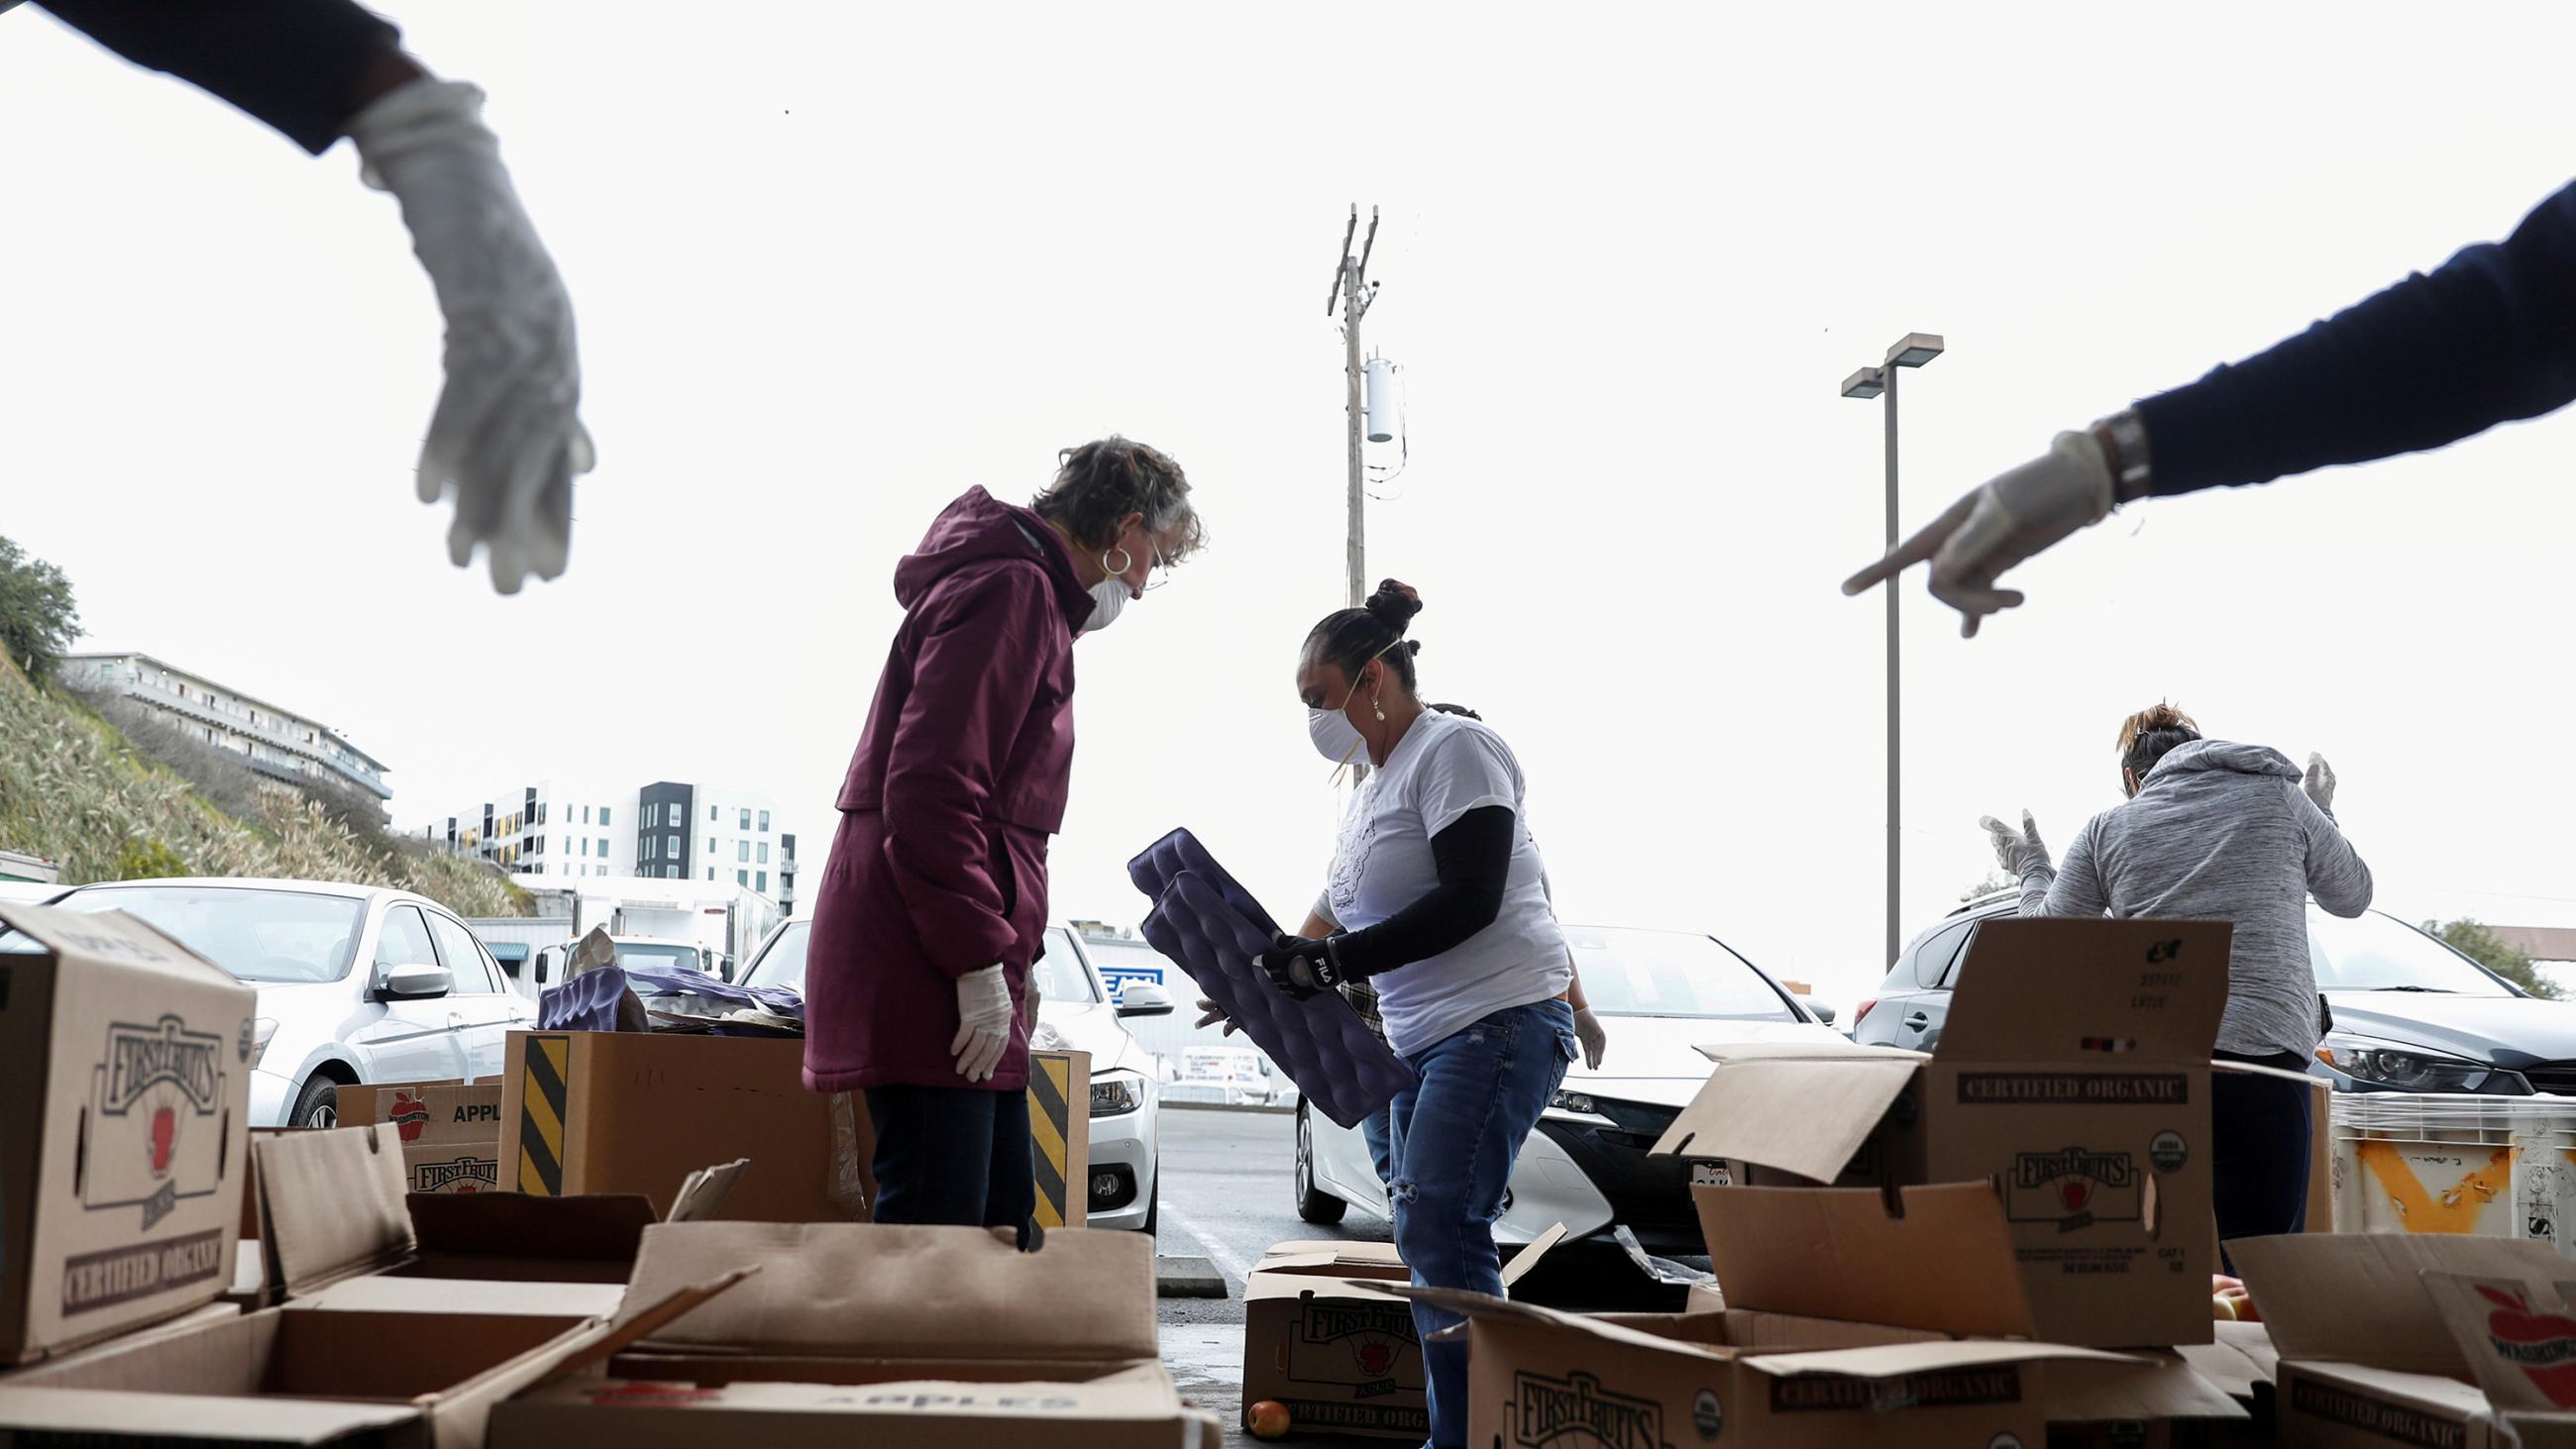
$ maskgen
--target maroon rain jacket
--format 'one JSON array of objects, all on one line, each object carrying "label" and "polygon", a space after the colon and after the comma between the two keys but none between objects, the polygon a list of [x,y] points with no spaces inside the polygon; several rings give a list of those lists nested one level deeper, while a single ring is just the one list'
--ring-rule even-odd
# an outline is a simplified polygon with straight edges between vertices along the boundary
[{"label": "maroon rain jacket", "polygon": [[[1002,503],[976,487],[951,504],[894,574],[897,599],[906,609],[837,804],[842,817],[815,901],[806,983],[806,1085],[825,1092],[898,1084],[1024,1091],[1028,1072],[1028,968],[1039,954],[1048,913],[1046,853],[1065,811],[1073,746],[1073,641],[1095,606],[1061,537],[1030,510]],[[1022,1018],[992,1079],[971,1085],[957,1072],[949,1049],[959,1023],[955,979],[996,963],[1003,965]]]}]

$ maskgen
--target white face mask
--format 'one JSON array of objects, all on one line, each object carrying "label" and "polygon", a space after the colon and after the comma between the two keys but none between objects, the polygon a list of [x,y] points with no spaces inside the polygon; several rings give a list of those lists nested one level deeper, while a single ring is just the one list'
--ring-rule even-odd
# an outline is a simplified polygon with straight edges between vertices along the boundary
[{"label": "white face mask", "polygon": [[1364,738],[1343,712],[1338,710],[1309,709],[1310,738],[1321,757],[1339,766],[1350,763],[1364,746]]},{"label": "white face mask", "polygon": [[1095,602],[1093,611],[1082,627],[1081,632],[1086,634],[1103,630],[1117,618],[1131,597],[1129,587],[1122,578],[1112,576],[1091,587],[1090,592]]}]

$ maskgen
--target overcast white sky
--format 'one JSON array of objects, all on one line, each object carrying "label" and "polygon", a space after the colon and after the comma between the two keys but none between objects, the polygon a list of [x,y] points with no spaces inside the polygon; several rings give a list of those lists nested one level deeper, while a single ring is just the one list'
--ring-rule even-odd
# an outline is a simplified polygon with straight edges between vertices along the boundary
[{"label": "overcast white sky", "polygon": [[[1383,205],[1370,336],[1409,373],[1412,469],[1370,519],[1370,569],[1419,586],[1426,691],[1479,707],[1527,767],[1530,810],[1570,920],[1705,928],[1846,1006],[1882,975],[1880,606],[1835,587],[1880,547],[1881,413],[1834,388],[1909,329],[1944,333],[1950,353],[1903,383],[1908,526],[2053,434],[2250,351],[2516,220],[2569,178],[2564,81],[2576,10],[2539,4],[1602,6],[700,6],[477,3],[406,6],[407,43],[439,72],[482,82],[521,189],[575,292],[600,470],[582,484],[570,574],[511,600],[444,560],[445,513],[412,502],[411,465],[437,389],[439,319],[389,198],[363,189],[345,146],[318,160],[176,82],[135,71],[30,7],[0,18],[0,180],[17,221],[0,234],[0,530],[71,574],[95,646],[143,648],[338,725],[391,765],[402,823],[546,773],[725,781],[775,794],[818,876],[834,793],[895,623],[889,570],[943,504],[973,483],[1024,500],[1065,445],[1117,429],[1171,451],[1190,471],[1215,547],[1081,647],[1074,808],[1054,853],[1057,914],[1135,919],[1122,862],[1163,830],[1186,823],[1284,916],[1314,892],[1335,806],[1291,683],[1297,644],[1342,592],[1341,343],[1322,307],[1347,204]],[[2117,799],[2112,733],[2126,712],[2171,695],[2215,733],[2334,759],[2343,819],[2398,913],[2574,923],[2565,638],[2576,411],[2422,457],[2131,510],[2022,571],[2033,602],[1974,640],[1906,581],[1908,934],[1988,869],[1978,814],[2032,806],[2053,842]]]}]

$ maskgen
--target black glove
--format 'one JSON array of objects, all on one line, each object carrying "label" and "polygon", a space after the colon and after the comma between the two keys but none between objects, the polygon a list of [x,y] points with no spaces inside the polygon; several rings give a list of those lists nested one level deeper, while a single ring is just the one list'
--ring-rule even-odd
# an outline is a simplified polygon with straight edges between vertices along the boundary
[{"label": "black glove", "polygon": [[1254,959],[1276,987],[1293,1000],[1306,1000],[1338,982],[1326,940],[1297,937],[1283,933],[1274,938],[1272,949]]}]

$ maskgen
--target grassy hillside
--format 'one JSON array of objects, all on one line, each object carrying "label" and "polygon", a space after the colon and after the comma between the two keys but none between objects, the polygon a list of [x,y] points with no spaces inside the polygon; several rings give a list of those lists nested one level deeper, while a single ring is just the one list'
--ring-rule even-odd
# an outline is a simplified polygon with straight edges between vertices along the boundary
[{"label": "grassy hillside", "polygon": [[66,883],[176,875],[290,877],[394,886],[418,892],[466,916],[523,915],[531,909],[528,894],[490,867],[387,836],[370,823],[238,767],[238,778],[217,786],[205,762],[194,763],[202,778],[197,784],[140,747],[103,714],[57,687],[36,684],[0,655],[0,847],[56,859]]}]

